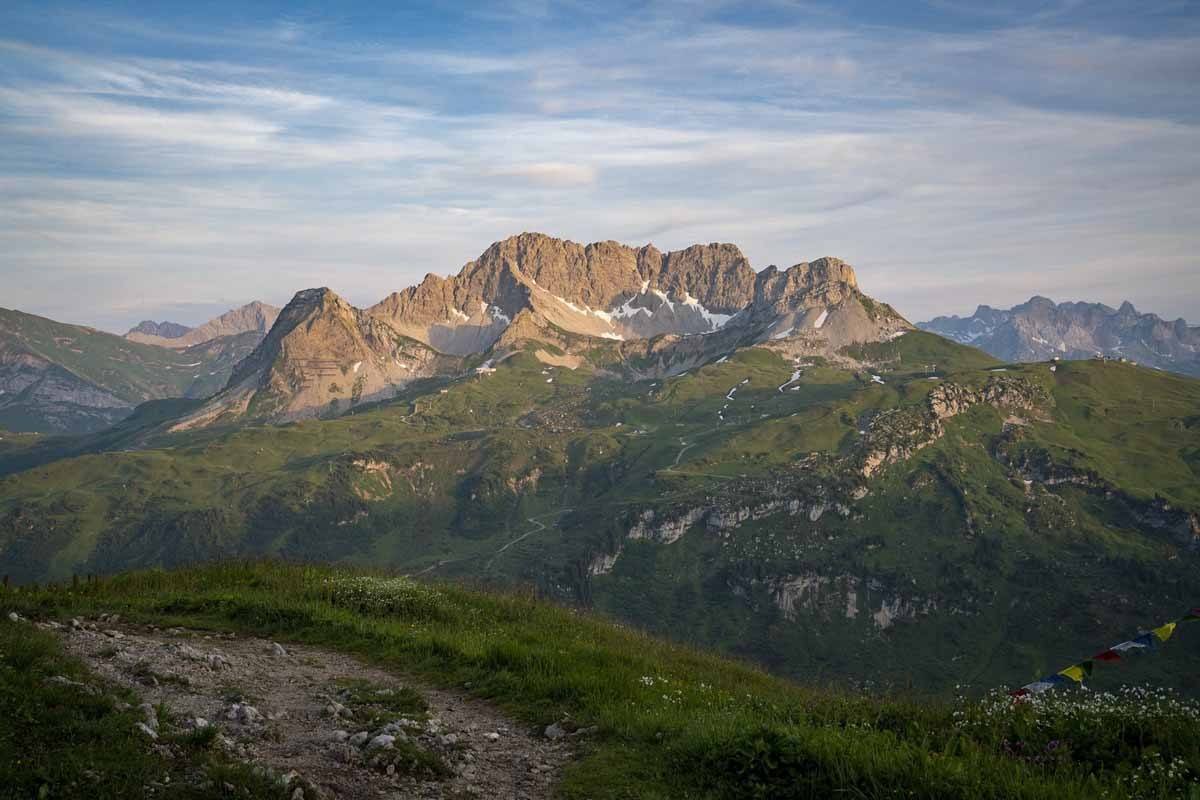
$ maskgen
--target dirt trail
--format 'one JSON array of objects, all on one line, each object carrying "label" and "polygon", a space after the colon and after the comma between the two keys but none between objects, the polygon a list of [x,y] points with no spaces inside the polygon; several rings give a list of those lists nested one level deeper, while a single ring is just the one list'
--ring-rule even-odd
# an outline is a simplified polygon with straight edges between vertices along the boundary
[{"label": "dirt trail", "polygon": [[[108,680],[133,688],[146,703],[164,704],[183,731],[208,723],[219,727],[218,743],[236,758],[273,769],[279,776],[294,771],[323,797],[356,800],[383,798],[548,798],[571,751],[572,738],[549,739],[514,722],[479,700],[426,686],[361,663],[345,655],[300,645],[281,647],[264,639],[117,624],[104,618],[62,631],[67,649]],[[413,747],[449,768],[439,777],[411,768]],[[411,697],[414,689],[429,707],[425,716],[415,711],[401,712],[397,700]]]},{"label": "dirt trail", "polygon": [[539,521],[542,519],[560,516],[574,510],[569,507],[564,507],[554,511],[533,517],[526,518],[528,522],[535,526],[521,535],[503,545],[494,553],[485,566],[485,569],[490,569],[492,565],[499,556],[514,545],[522,541],[529,536],[535,533],[541,532],[547,529],[546,525]]}]

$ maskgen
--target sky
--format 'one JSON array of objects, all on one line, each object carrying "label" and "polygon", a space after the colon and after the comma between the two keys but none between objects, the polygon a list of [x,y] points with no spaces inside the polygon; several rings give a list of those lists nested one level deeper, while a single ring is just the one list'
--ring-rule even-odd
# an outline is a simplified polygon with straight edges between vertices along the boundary
[{"label": "sky", "polygon": [[96,2],[69,4],[8,0],[0,5],[0,305],[120,332],[145,318],[194,324],[255,298],[282,306],[299,289],[325,285],[365,307],[431,273],[453,274],[497,239],[531,230],[584,242],[609,239],[668,250],[699,242],[735,242],[758,269],[834,255],[854,264],[862,289],[917,321],[986,304],[1005,308],[1034,296],[1121,304],[1200,324],[1200,2],[1193,0],[1010,2],[846,0],[839,2],[577,2],[394,3]]}]

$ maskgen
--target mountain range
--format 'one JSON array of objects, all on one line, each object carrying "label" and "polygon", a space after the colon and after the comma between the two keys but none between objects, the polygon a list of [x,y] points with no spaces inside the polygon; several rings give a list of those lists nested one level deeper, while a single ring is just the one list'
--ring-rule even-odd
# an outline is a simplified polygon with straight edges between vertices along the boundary
[{"label": "mountain range", "polygon": [[[832,257],[756,272],[733,245],[701,245],[670,253],[606,242],[583,246],[534,233],[497,242],[451,278],[432,277],[361,310],[324,288],[299,292],[213,395],[147,403],[112,427],[89,435],[0,442],[0,570],[18,581],[64,580],[75,574],[259,556],[393,568],[422,577],[537,588],[538,592],[689,643],[714,647],[809,681],[947,692],[958,682],[992,685],[1030,680],[1152,620],[1175,618],[1200,592],[1200,383],[1193,379],[1113,360],[1008,362],[912,326],[887,305],[864,294],[852,267]],[[1143,675],[1197,693],[1199,673],[1169,659],[1147,659]],[[167,357],[189,353],[110,337],[103,341]],[[1193,665],[1200,649],[1185,641],[1174,652]]]},{"label": "mountain range", "polygon": [[1045,297],[1035,296],[1025,303],[1003,311],[982,304],[970,317],[944,316],[917,324],[920,328],[981,349],[1004,361],[1017,362],[1041,361],[1053,358],[1076,359],[1098,357],[1124,359],[1155,368],[1200,377],[1200,327],[1189,327],[1183,319],[1168,321],[1150,313],[1139,313],[1129,301],[1115,309],[1099,303],[1072,302],[1057,304]]},{"label": "mountain range", "polygon": [[366,310],[355,308],[328,289],[298,292],[259,347],[232,375],[228,387],[176,426],[179,430],[247,419],[278,422],[339,413],[364,402],[392,398],[413,380],[463,372],[472,357],[491,353],[486,368],[533,340],[551,347],[559,364],[579,364],[586,353],[601,349],[607,366],[631,377],[659,378],[685,371],[744,346],[773,342],[791,354],[831,355],[847,344],[885,340],[912,327],[892,309],[860,292],[852,267],[833,257],[755,272],[737,247],[727,244],[698,245],[665,255],[650,245],[636,249],[610,241],[584,245],[530,232],[496,243],[451,279],[428,275],[419,285],[393,294]]}]

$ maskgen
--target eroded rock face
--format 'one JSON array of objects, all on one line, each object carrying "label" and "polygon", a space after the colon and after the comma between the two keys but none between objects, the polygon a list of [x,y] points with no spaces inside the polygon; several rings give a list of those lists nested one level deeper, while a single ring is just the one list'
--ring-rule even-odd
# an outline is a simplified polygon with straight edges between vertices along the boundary
[{"label": "eroded rock face", "polygon": [[1000,409],[1040,410],[1052,403],[1052,397],[1040,386],[1020,377],[992,376],[983,387],[972,387],[951,383],[940,383],[928,396],[925,410],[902,408],[892,409],[874,418],[860,444],[861,474],[868,478],[886,465],[906,460],[944,435],[943,421],[965,412],[975,405],[984,404]]},{"label": "eroded rock face", "polygon": [[629,531],[628,539],[644,539],[663,544],[669,544],[678,540],[693,526],[703,520],[709,509],[702,507],[695,507],[675,516],[663,519],[659,518],[653,509],[643,512]]},{"label": "eroded rock face", "polygon": [[781,271],[773,266],[757,274],[736,245],[714,243],[663,254],[650,244],[637,249],[611,241],[583,245],[535,233],[526,233],[496,243],[452,278],[429,275],[418,286],[395,293],[368,311],[405,334],[442,351],[461,355],[482,351],[501,338],[510,322],[529,312],[541,322],[569,332],[623,342],[666,335],[691,336],[737,329],[732,346],[803,334],[834,349],[853,342],[874,341],[911,326],[887,306],[862,297],[852,267],[836,258],[825,258]]},{"label": "eroded rock face", "polygon": [[928,407],[935,417],[941,419],[952,417],[979,403],[984,403],[999,408],[1034,410],[1046,405],[1050,399],[1048,394],[1042,387],[1021,378],[994,375],[983,388],[973,388],[951,383],[941,383],[931,391],[928,397]]},{"label": "eroded rock face", "polygon": [[391,295],[368,311],[406,334],[441,351],[460,354],[479,352],[493,345],[513,319],[526,310],[566,330],[611,339],[643,338],[665,333],[705,333],[713,330],[750,301],[755,274],[744,257],[734,245],[698,245],[666,256],[650,245],[637,249],[610,241],[585,245],[528,232],[496,243],[452,278],[429,275],[418,285]]},{"label": "eroded rock face", "polygon": [[879,581],[861,579],[855,575],[843,574],[830,576],[810,572],[784,576],[770,583],[772,601],[788,621],[796,621],[810,615],[829,620],[840,618],[851,620],[859,618],[860,613],[868,615],[875,628],[882,631],[902,620],[911,620],[937,610],[938,604],[931,599],[904,595],[888,591]]}]

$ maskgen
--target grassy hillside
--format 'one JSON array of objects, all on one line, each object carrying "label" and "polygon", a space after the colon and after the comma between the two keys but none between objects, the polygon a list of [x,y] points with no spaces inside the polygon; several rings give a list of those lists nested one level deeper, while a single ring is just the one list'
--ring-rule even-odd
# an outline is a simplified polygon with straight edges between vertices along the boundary
[{"label": "grassy hillside", "polygon": [[22,312],[0,309],[0,395],[0,425],[10,430],[76,434],[100,430],[127,416],[133,407],[150,400],[180,397],[206,397],[224,386],[235,363],[250,352],[262,335],[254,333],[225,337],[181,351],[141,344],[90,328],[66,324]]},{"label": "grassy hillside", "polygon": [[[880,698],[788,683],[749,667],[655,639],[520,595],[490,595],[380,575],[259,564],[218,566],[170,573],[136,573],[82,586],[11,591],[0,595],[4,607],[40,619],[110,611],[140,622],[227,629],[335,648],[493,701],[537,730],[554,721],[597,728],[559,787],[564,798],[813,798],[830,796],[944,798],[1158,798],[1194,796],[1200,760],[1196,707],[1165,696],[1061,694],[1035,703],[1014,704],[1006,697],[935,703]],[[0,779],[12,796],[73,796],[68,784],[86,769],[110,771],[135,782],[154,756],[130,754],[132,722],[106,698],[70,697],[70,688],[49,686],[42,678],[65,670],[49,633],[29,635],[28,622],[0,622],[0,695]],[[69,760],[55,760],[37,744],[58,742],[68,730],[78,744]],[[23,714],[31,699],[40,699],[58,713]],[[101,747],[99,734],[111,730],[112,746]],[[85,716],[75,704],[93,704]]]},{"label": "grassy hillside", "polygon": [[[669,380],[625,382],[587,365],[575,370],[545,365],[530,352],[511,357],[490,374],[412,386],[401,398],[333,420],[173,435],[134,425],[66,451],[52,441],[1,451],[0,570],[23,582],[252,554],[351,565],[386,565],[415,574],[500,586],[531,585],[547,597],[594,608],[680,641],[750,658],[780,673],[825,682],[947,694],[957,682],[985,686],[1030,680],[1196,604],[1200,495],[1200,383],[1127,365],[1095,362],[1007,365],[929,334],[914,333],[852,354],[871,363],[854,368],[808,358],[799,365],[768,349],[751,349]],[[1135,675],[1200,694],[1200,671],[1148,658]],[[1200,648],[1183,641],[1185,664],[1199,664]]]},{"label": "grassy hillside", "polygon": [[18,311],[0,309],[0,332],[6,349],[22,350],[59,365],[84,380],[109,391],[132,406],[147,399],[181,395],[193,379],[194,370],[188,370],[185,354],[157,347],[130,342],[122,337],[85,327],[66,324]]}]

